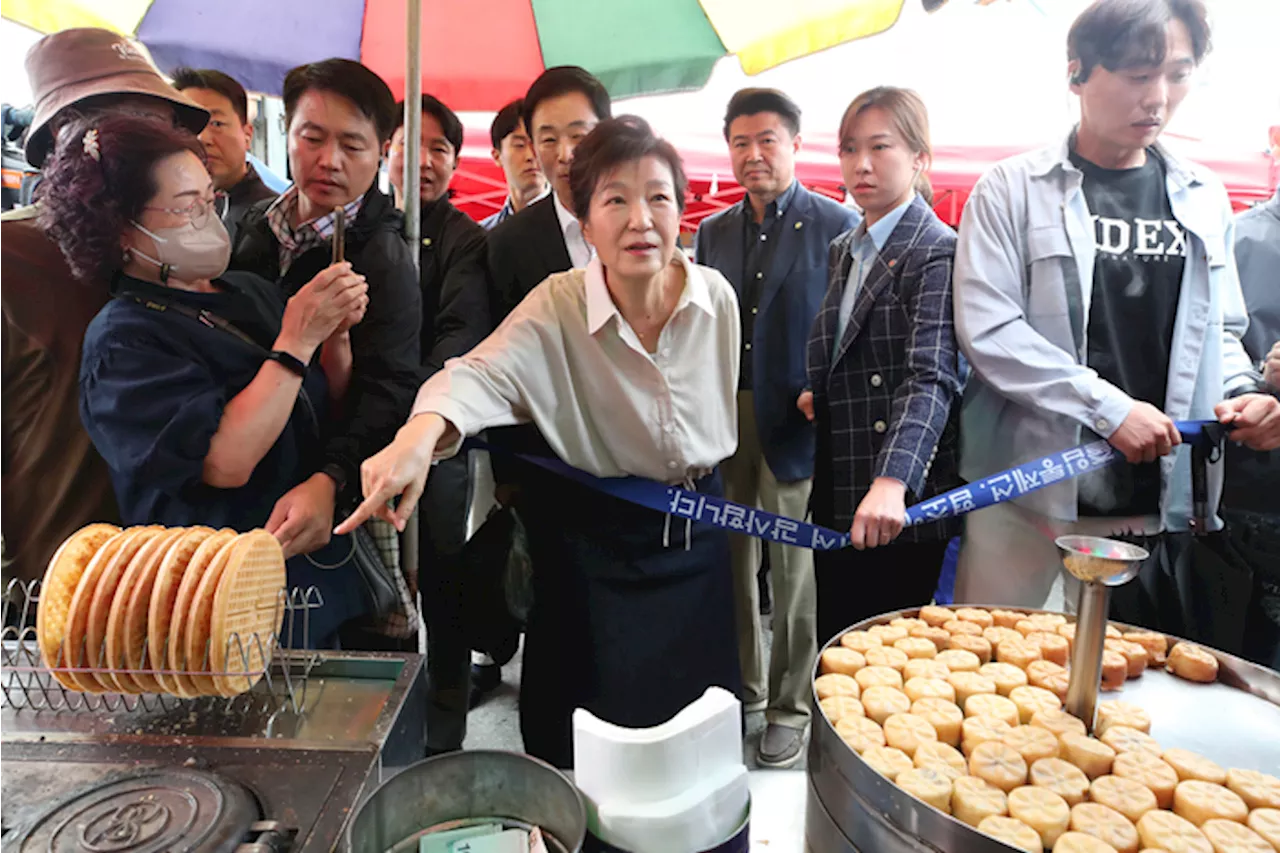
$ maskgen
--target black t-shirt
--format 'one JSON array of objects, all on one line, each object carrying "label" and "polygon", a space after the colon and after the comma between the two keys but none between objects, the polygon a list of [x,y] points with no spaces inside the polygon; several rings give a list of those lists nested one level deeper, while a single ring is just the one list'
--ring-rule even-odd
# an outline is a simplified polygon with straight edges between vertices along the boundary
[{"label": "black t-shirt", "polygon": [[[1084,174],[1083,191],[1095,225],[1096,254],[1088,326],[1087,364],[1134,399],[1164,409],[1172,339],[1185,261],[1186,233],[1173,216],[1166,188],[1165,166],[1156,152],[1149,149],[1145,164],[1137,168],[1116,170],[1102,168],[1072,153],[1071,160]],[[1081,479],[1079,510],[1082,515],[1103,516],[1158,515],[1161,483],[1159,462],[1132,465],[1117,465]]]}]

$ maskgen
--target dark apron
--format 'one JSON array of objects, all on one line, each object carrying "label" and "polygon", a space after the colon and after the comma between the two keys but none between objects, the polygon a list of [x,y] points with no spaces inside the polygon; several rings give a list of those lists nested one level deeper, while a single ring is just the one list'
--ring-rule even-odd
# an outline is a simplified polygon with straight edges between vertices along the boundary
[{"label": "dark apron", "polygon": [[[520,700],[521,731],[526,752],[561,768],[573,766],[571,712],[581,706],[609,723],[627,727],[648,727],[664,723],[713,685],[741,694],[727,533],[709,525],[691,524],[687,533],[685,519],[669,517],[527,466],[521,472],[522,492],[518,506],[526,526],[533,574],[534,604],[527,627]],[[697,482],[698,491],[720,496],[722,488],[718,471]]]}]

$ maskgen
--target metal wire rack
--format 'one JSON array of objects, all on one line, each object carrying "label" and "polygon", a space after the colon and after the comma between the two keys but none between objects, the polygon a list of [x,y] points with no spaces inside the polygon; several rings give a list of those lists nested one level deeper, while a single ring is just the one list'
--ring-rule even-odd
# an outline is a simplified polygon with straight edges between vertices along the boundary
[{"label": "metal wire rack", "polygon": [[[40,581],[23,582],[9,581],[3,593],[3,628],[0,632],[0,706],[35,711],[147,711],[170,710],[192,701],[221,701],[229,711],[239,704],[268,710],[283,709],[302,715],[307,707],[308,679],[320,656],[309,649],[310,612],[325,603],[317,588],[281,590],[277,597],[274,623],[282,626],[278,633],[227,636],[221,671],[212,670],[213,640],[206,641],[201,659],[195,662],[179,650],[166,661],[151,661],[148,644],[144,644],[140,666],[126,667],[119,654],[110,662],[105,641],[91,650],[85,641],[76,649],[58,649],[55,658],[59,665],[51,667],[39,648],[36,626]],[[185,695],[139,689],[146,684],[181,685]],[[223,687],[236,695],[217,695],[214,687]],[[167,649],[177,635],[172,633],[162,645]]]}]

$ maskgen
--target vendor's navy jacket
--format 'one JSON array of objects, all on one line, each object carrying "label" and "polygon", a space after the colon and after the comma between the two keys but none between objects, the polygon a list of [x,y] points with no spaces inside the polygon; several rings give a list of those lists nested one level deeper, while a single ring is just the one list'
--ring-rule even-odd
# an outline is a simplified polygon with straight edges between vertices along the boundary
[{"label": "vendor's navy jacket", "polygon": [[[308,371],[303,394],[281,434],[243,487],[223,489],[203,483],[203,464],[227,403],[254,379],[279,332],[284,306],[275,285],[251,273],[229,272],[215,282],[223,292],[195,294],[118,275],[112,285],[113,298],[91,322],[85,335],[80,377],[80,412],[88,434],[108,464],[124,524],[201,525],[245,531],[265,525],[278,498],[320,469],[324,460],[322,439],[308,401],[319,414],[327,404],[324,376],[317,366]],[[160,306],[176,303],[222,317],[260,345],[255,347],[229,332]]]}]

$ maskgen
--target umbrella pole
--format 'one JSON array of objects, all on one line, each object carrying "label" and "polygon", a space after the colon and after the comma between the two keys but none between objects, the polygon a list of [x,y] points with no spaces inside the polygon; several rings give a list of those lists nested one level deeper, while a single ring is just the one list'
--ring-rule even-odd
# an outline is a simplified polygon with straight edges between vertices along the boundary
[{"label": "umbrella pole", "polygon": [[[415,266],[419,265],[421,216],[419,171],[421,155],[421,106],[422,96],[420,43],[421,39],[421,0],[410,0],[406,4],[406,86],[404,106],[405,148],[403,185],[405,194],[405,232]],[[402,539],[402,563],[407,575],[419,576],[420,562],[419,509],[415,511],[407,523]],[[419,624],[418,646],[421,650],[425,639],[422,635],[424,625]]]}]

